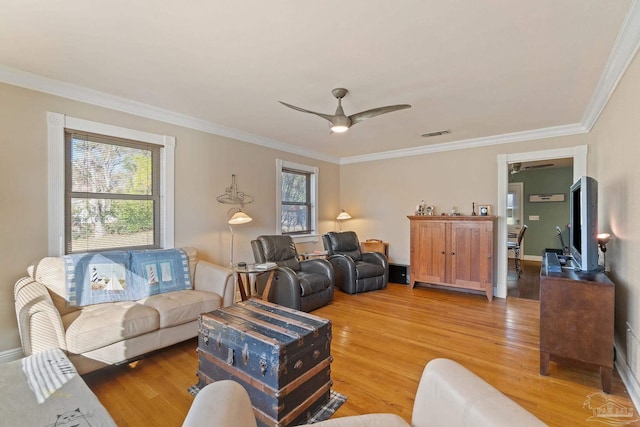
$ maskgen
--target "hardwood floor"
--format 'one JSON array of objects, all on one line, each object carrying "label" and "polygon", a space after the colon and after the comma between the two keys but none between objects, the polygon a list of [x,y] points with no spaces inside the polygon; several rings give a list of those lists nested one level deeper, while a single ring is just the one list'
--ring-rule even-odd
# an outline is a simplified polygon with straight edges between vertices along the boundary
[{"label": "hardwood floor", "polygon": [[509,267],[507,277],[507,293],[508,297],[514,297],[534,300],[539,301],[540,275],[541,262],[521,260],[522,273],[519,279],[515,271],[514,260],[509,258]]},{"label": "hardwood floor", "polygon": [[[348,396],[348,400],[333,417],[375,412],[394,412],[410,422],[414,396],[424,364],[433,358],[444,357],[458,361],[537,416],[551,426],[567,426],[594,425],[588,418],[594,414],[582,405],[589,395],[600,392],[599,373],[592,371],[559,366],[552,362],[549,377],[539,376],[539,302],[517,298],[487,300],[484,296],[419,287],[412,289],[405,285],[390,284],[385,290],[353,295],[336,291],[332,304],[316,310],[313,314],[331,319],[333,324],[332,354],[334,358],[332,369],[333,389]],[[160,351],[129,365],[108,368],[86,375],[85,380],[120,426],[140,426],[145,425],[180,426],[193,400],[186,388],[196,383],[197,358],[195,339]],[[612,393],[607,397],[619,405],[634,408],[618,374],[614,371]]]}]

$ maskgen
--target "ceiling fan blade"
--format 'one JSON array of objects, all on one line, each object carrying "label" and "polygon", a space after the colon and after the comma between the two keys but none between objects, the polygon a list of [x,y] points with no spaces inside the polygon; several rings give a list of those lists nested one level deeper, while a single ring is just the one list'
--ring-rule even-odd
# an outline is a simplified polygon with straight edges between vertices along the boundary
[{"label": "ceiling fan blade", "polygon": [[368,110],[348,116],[350,117],[352,126],[357,123],[377,116],[383,114],[404,109],[411,108],[411,105],[405,104],[399,104],[401,105],[396,105],[380,107]]},{"label": "ceiling fan blade", "polygon": [[278,101],[282,104],[292,109],[302,112],[311,114],[316,115],[325,119],[331,122],[334,118],[334,116],[332,115],[320,113],[308,110],[298,107],[292,105],[281,101]]}]

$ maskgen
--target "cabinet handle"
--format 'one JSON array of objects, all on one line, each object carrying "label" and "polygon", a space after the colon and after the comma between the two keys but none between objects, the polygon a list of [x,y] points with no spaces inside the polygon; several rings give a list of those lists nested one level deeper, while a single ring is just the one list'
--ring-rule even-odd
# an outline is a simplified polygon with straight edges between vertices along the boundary
[{"label": "cabinet handle", "polygon": [[452,252],[451,255],[455,255],[455,252]]},{"label": "cabinet handle", "polygon": [[445,255],[445,251],[442,251],[441,254],[444,255]]}]

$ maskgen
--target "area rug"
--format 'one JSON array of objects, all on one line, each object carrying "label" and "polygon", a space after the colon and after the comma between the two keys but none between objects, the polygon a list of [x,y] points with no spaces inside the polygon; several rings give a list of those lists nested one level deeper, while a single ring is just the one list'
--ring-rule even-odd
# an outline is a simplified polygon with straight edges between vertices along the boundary
[{"label": "area rug", "polygon": [[[323,421],[331,417],[341,406],[347,399],[347,397],[331,389],[330,393],[330,397],[327,403],[321,407],[317,409],[307,422],[307,424],[312,424]],[[189,393],[194,396],[198,393],[200,389],[197,384],[188,388]]]}]

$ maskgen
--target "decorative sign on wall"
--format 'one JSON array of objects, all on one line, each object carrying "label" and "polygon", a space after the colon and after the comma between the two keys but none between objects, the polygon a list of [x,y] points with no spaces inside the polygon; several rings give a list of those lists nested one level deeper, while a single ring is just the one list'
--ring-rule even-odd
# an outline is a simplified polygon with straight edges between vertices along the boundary
[{"label": "decorative sign on wall", "polygon": [[562,194],[529,194],[529,202],[535,203],[538,202],[565,202],[565,194],[561,193]]}]

